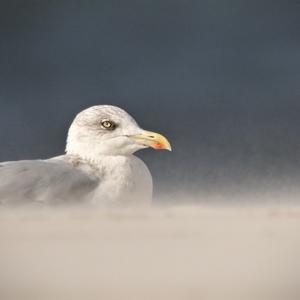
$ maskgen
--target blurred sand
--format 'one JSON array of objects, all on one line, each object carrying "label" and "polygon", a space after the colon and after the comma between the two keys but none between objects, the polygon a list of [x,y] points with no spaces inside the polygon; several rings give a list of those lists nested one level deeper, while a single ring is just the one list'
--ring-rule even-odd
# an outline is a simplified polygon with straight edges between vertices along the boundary
[{"label": "blurred sand", "polygon": [[158,299],[171,300],[184,299],[249,299],[253,300],[270,299],[300,299],[300,272],[299,268],[300,248],[300,206],[267,206],[229,207],[215,206],[160,207],[136,210],[122,209],[107,210],[89,209],[26,211],[5,210],[0,212],[0,300],[56,300],[123,299],[127,300]]}]

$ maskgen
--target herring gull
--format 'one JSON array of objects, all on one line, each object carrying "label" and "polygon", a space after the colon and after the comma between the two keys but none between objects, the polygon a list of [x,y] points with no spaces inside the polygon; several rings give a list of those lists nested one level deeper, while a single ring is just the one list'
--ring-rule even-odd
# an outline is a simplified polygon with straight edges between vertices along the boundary
[{"label": "herring gull", "polygon": [[22,204],[57,204],[80,203],[105,204],[122,203],[150,203],[152,196],[152,177],[147,167],[142,160],[132,154],[138,150],[149,147],[156,149],[172,150],[170,144],[166,138],[160,134],[141,129],[133,118],[123,109],[109,105],[97,105],[84,110],[77,115],[69,128],[66,149],[66,154],[44,160],[28,160],[4,162],[0,163],[0,203],[5,205]]}]

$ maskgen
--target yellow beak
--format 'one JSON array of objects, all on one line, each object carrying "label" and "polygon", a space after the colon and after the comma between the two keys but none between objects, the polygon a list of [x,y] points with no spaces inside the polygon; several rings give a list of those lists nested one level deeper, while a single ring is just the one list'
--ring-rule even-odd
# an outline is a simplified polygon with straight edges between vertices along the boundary
[{"label": "yellow beak", "polygon": [[138,143],[151,147],[158,150],[164,149],[167,150],[172,151],[172,149],[170,144],[168,140],[162,135],[158,133],[143,130],[143,132],[141,134],[130,136],[131,140],[132,139]]}]

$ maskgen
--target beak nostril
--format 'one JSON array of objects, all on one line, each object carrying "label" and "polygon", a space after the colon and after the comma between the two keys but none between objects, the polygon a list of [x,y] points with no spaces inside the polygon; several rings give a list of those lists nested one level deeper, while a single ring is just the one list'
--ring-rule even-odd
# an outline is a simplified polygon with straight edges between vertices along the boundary
[{"label": "beak nostril", "polygon": [[149,138],[154,138],[152,139],[156,138],[152,135],[150,135]]}]

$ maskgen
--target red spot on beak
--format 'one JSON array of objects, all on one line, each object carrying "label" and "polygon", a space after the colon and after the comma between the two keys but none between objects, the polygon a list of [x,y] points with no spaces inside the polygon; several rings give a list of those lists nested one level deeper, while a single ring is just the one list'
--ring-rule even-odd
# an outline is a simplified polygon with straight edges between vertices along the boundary
[{"label": "red spot on beak", "polygon": [[163,145],[162,144],[157,142],[156,144],[155,142],[155,149],[163,149]]}]

